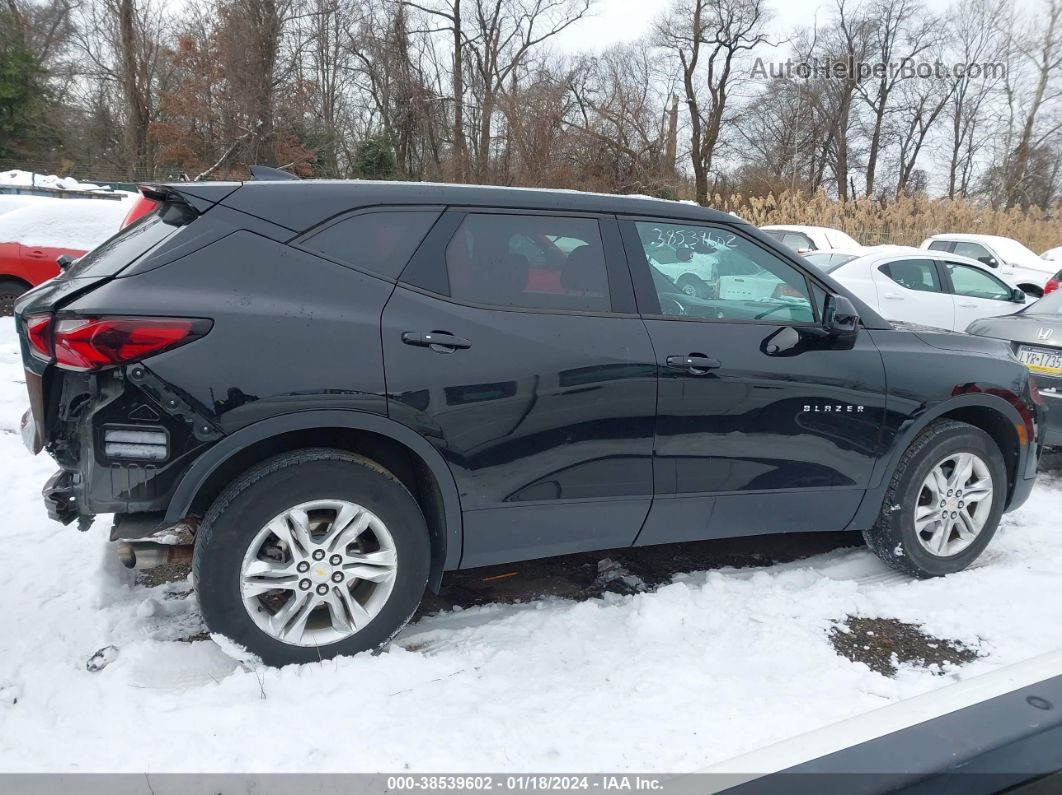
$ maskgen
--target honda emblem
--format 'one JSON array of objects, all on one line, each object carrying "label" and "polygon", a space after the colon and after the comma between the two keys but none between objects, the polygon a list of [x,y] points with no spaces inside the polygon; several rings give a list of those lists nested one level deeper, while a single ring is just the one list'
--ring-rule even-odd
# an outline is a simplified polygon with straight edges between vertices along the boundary
[{"label": "honda emblem", "polygon": [[1050,339],[1053,333],[1053,328],[1039,328],[1037,332],[1037,339],[1040,341],[1045,341]]}]

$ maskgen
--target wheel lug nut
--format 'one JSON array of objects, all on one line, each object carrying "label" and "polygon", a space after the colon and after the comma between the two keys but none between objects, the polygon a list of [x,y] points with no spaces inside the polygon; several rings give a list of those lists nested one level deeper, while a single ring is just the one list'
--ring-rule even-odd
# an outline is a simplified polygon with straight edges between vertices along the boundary
[{"label": "wheel lug nut", "polygon": [[309,579],[302,579],[299,583],[299,588],[302,590],[307,590],[311,587],[311,583]]},{"label": "wheel lug nut", "polygon": [[942,508],[946,506],[946,500],[942,500],[940,504]]},{"label": "wheel lug nut", "polygon": [[947,492],[947,496],[952,496],[953,494],[953,490],[949,489]]},{"label": "wheel lug nut", "polygon": [[954,519],[957,518],[957,514],[956,512],[952,512],[950,517]]},{"label": "wheel lug nut", "polygon": [[313,552],[312,556],[314,560],[321,560],[325,557],[325,553],[323,550],[319,549]]},{"label": "wheel lug nut", "polygon": [[333,554],[330,559],[330,564],[334,566],[339,566],[342,562],[342,557],[338,554]]},{"label": "wheel lug nut", "polygon": [[304,573],[308,571],[310,567],[309,563],[305,561],[301,561],[297,566],[297,571],[300,573]]},{"label": "wheel lug nut", "polygon": [[319,584],[316,589],[317,594],[321,595],[325,595],[328,591],[328,586],[324,584]]},{"label": "wheel lug nut", "polygon": [[342,572],[337,571],[333,573],[331,578],[333,582],[339,583],[345,578]]},{"label": "wheel lug nut", "polygon": [[960,500],[958,504],[959,509],[964,507],[964,502]]}]

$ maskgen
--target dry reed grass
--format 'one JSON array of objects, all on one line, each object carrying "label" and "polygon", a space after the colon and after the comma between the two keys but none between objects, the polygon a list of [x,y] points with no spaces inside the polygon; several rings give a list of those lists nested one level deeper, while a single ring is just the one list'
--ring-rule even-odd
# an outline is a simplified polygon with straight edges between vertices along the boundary
[{"label": "dry reed grass", "polygon": [[923,196],[906,197],[888,201],[861,198],[841,203],[820,192],[811,196],[795,193],[786,193],[764,197],[714,196],[708,206],[733,212],[755,225],[776,224],[793,224],[823,226],[841,229],[865,245],[889,243],[917,246],[929,235],[944,233],[971,233],[1000,235],[1018,240],[1037,253],[1062,244],[1062,207],[1056,207],[1048,214],[1037,208],[994,209],[963,200],[933,199]]}]

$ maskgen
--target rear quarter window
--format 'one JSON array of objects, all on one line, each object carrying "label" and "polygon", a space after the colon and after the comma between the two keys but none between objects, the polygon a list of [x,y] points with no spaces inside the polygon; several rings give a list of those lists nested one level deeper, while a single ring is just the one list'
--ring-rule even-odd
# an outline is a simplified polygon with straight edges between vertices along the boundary
[{"label": "rear quarter window", "polygon": [[123,229],[80,258],[67,269],[63,275],[71,278],[106,277],[115,275],[174,234],[186,218],[181,207],[171,211],[165,208],[143,217]]},{"label": "rear quarter window", "polygon": [[396,279],[441,213],[437,210],[378,210],[346,217],[301,241],[299,247],[362,270],[391,279]]}]

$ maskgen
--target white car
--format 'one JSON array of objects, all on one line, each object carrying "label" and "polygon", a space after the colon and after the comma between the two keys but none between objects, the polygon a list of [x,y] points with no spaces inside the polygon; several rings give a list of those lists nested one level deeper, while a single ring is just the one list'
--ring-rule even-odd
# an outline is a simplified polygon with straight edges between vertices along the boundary
[{"label": "white car", "polygon": [[1040,255],[1041,259],[1051,262],[1057,262],[1062,260],[1062,247],[1055,247],[1045,251]]},{"label": "white car", "polygon": [[706,236],[695,240],[672,241],[655,247],[649,261],[654,268],[668,277],[686,295],[699,298],[756,301],[774,297],[779,285],[778,278],[755,262],[729,247],[725,240]]},{"label": "white car", "polygon": [[805,254],[812,251],[828,249],[853,249],[857,250],[863,248],[857,241],[842,231],[828,227],[793,225],[768,225],[759,228],[784,245],[799,254]]},{"label": "white car", "polygon": [[933,235],[922,242],[921,248],[958,255],[974,259],[997,271],[1001,276],[1019,286],[1028,294],[1035,297],[1042,297],[1046,283],[1058,269],[1057,265],[1038,256],[1032,251],[1017,241],[1001,236],[975,234],[949,234]]},{"label": "white car", "polygon": [[963,331],[973,320],[1014,313],[1024,307],[1029,298],[1018,286],[1007,282],[985,264],[965,257],[913,248],[892,247],[861,254],[849,251],[822,251],[804,255],[807,260],[829,274],[888,319],[959,331]]}]

